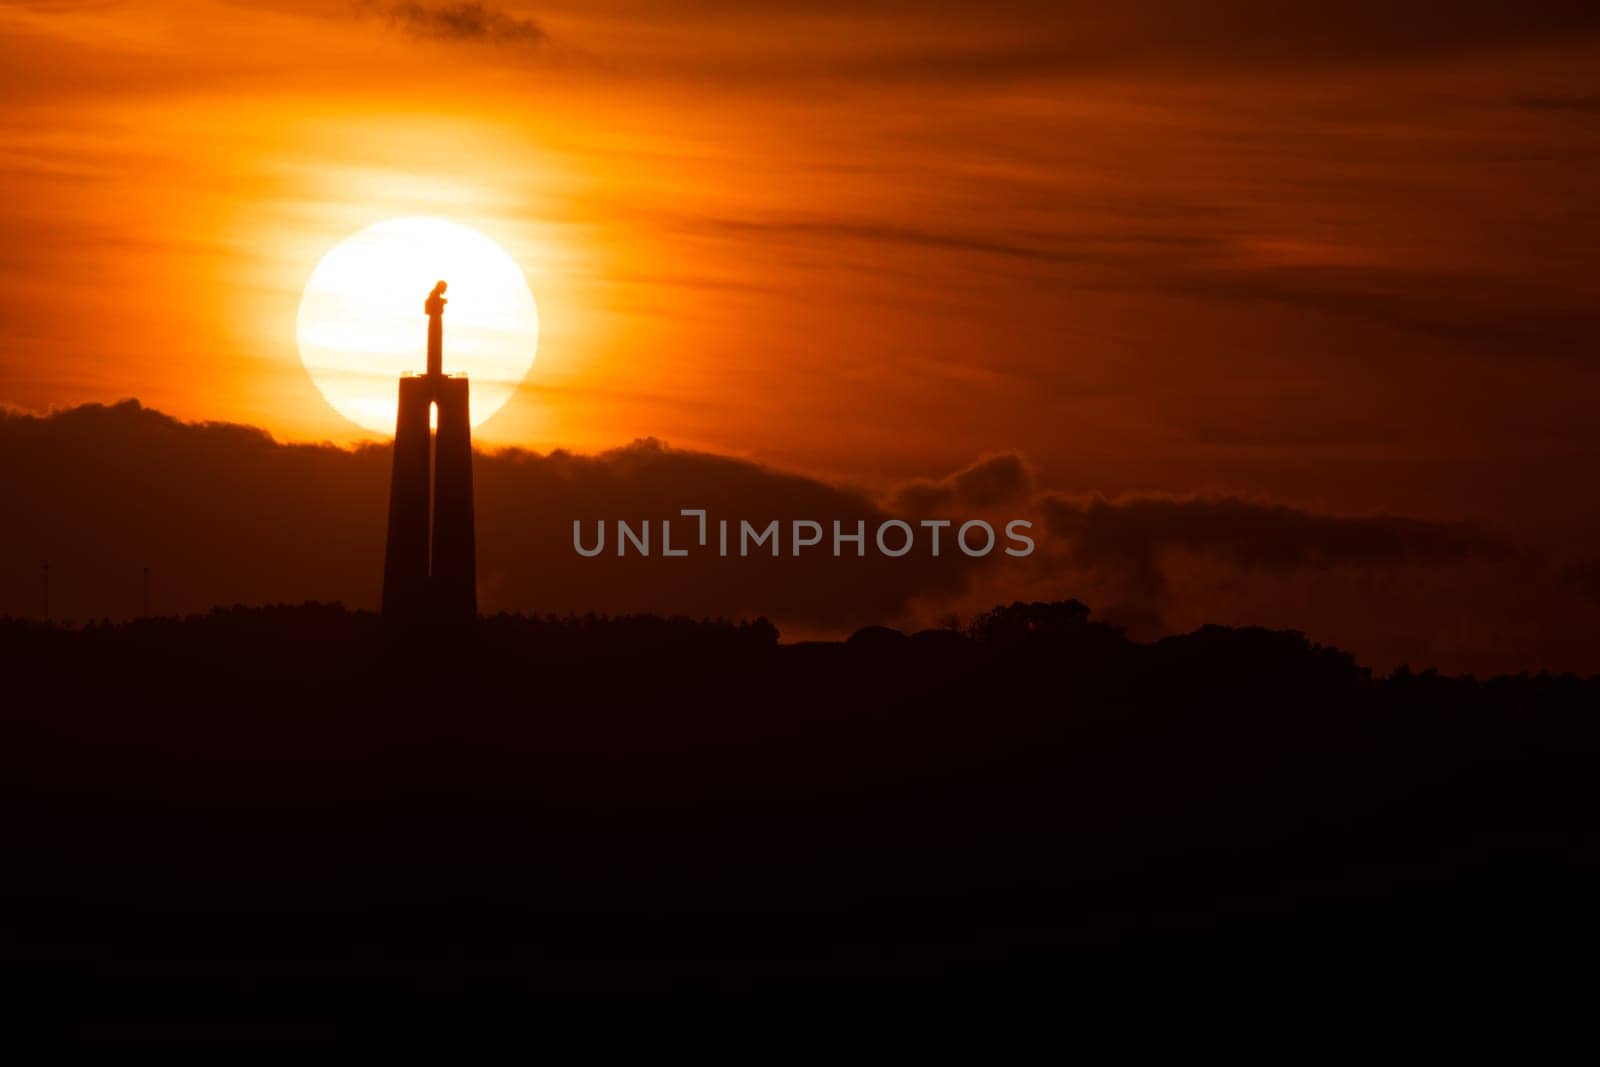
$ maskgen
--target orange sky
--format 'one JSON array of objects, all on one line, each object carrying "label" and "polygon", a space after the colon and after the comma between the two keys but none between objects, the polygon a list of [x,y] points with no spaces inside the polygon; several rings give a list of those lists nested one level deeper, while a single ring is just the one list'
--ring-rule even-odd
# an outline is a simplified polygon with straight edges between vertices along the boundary
[{"label": "orange sky", "polygon": [[1017,450],[1060,490],[1232,490],[1334,511],[1471,518],[1567,549],[1592,544],[1600,524],[1588,485],[1600,445],[1595,404],[1600,165],[1600,16],[1580,4],[1323,4],[1211,3],[872,5],[826,3],[145,2],[0,2],[0,215],[3,219],[0,402],[31,409],[131,396],[183,418],[252,422],[287,440],[362,438],[323,402],[299,362],[293,331],[300,286],[331,244],[368,223],[394,215],[437,214],[483,230],[517,256],[540,302],[541,351],[525,389],[479,431],[482,442],[591,450],[645,436],[871,485],[950,471],[990,451]]}]

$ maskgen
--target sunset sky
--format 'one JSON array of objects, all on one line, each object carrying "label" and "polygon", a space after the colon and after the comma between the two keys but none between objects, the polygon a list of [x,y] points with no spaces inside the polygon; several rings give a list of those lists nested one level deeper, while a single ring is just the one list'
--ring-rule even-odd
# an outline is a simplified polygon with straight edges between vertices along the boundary
[{"label": "sunset sky", "polygon": [[302,287],[322,254],[353,231],[391,216],[436,215],[482,230],[517,258],[539,303],[539,357],[516,396],[479,431],[480,444],[595,451],[647,437],[871,488],[945,474],[997,451],[1023,455],[1042,486],[1066,492],[1226,492],[1334,514],[1472,520],[1567,558],[1590,554],[1600,528],[1592,477],[1600,452],[1600,272],[1600,8],[1590,3],[1271,3],[1264,0],[974,3],[495,2],[40,2],[0,2],[1,402],[30,411],[130,397],[183,419],[249,422],[288,442],[376,440],[328,407],[299,361],[294,328]]}]

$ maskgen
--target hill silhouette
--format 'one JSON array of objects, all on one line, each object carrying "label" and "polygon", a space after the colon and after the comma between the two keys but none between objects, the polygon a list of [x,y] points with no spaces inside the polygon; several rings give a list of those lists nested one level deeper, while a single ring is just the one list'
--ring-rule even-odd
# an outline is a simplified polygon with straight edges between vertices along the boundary
[{"label": "hill silhouette", "polygon": [[1594,744],[1600,679],[1540,675],[1477,680],[1403,671],[1376,678],[1348,655],[1290,632],[1212,627],[1150,643],[1133,642],[1074,600],[1000,607],[959,628],[910,633],[871,627],[842,642],[781,644],[772,625],[650,617],[489,617],[463,636],[385,632],[376,616],[317,603],[69,629],[0,623],[0,665],[14,688],[1,713],[8,914],[22,917],[3,948],[9,972],[189,977],[512,976],[551,988],[672,976],[924,975],[1000,985],[1374,981],[1374,972],[1432,983],[1485,981],[1565,967],[1597,948]]}]

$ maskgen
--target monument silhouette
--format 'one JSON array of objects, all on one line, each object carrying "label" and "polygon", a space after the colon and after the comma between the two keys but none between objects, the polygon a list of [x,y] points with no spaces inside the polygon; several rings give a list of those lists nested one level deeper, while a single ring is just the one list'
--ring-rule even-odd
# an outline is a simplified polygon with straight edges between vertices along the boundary
[{"label": "monument silhouette", "polygon": [[[461,622],[473,620],[477,614],[474,516],[469,381],[465,375],[445,375],[442,370],[442,322],[447,284],[440,280],[424,303],[428,319],[427,372],[401,376],[394,448],[382,604],[384,619],[403,622]],[[429,425],[436,411],[436,431]]]}]

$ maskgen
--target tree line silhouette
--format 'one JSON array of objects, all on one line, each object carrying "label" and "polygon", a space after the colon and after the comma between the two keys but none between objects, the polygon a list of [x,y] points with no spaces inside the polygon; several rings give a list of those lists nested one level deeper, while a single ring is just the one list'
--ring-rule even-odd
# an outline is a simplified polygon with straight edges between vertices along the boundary
[{"label": "tree line silhouette", "polygon": [[644,976],[934,975],[986,982],[1148,981],[1152,975],[1248,975],[1343,981],[1378,970],[1461,977],[1508,967],[1548,971],[1594,950],[1597,679],[1546,675],[1475,679],[1401,670],[1382,678],[1297,633],[1215,627],[1144,644],[1071,602],[1003,606],[963,625],[911,634],[871,627],[842,642],[781,643],[771,624],[660,618],[490,616],[456,631],[387,630],[375,615],[324,604],[217,610],[207,615],[66,628],[0,621],[0,662],[10,683],[0,755],[10,872],[0,893],[18,922],[3,951],[12,974],[82,965],[109,975],[509,975],[552,985]]}]

